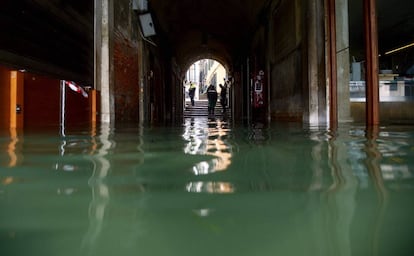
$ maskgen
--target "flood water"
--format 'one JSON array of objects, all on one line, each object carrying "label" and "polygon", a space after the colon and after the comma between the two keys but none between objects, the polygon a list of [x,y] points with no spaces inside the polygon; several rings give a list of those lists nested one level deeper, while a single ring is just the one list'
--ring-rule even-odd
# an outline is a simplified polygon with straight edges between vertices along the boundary
[{"label": "flood water", "polygon": [[366,131],[364,126],[345,125],[336,131],[329,131],[323,127],[305,127],[300,124],[284,124],[236,126],[219,119],[214,120],[201,117],[185,120],[183,124],[171,127],[133,127],[65,130],[62,134],[55,131],[2,132],[0,138],[0,255],[64,256],[69,255],[126,255],[163,256],[210,255],[287,256],[414,255],[414,129],[410,126],[381,127],[378,131]]}]

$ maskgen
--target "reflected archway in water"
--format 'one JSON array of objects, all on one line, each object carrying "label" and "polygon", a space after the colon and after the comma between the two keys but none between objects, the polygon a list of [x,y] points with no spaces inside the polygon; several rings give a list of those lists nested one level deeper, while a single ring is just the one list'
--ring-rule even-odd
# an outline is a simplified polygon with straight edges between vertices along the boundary
[{"label": "reflected archway in water", "polygon": [[[200,162],[193,166],[192,170],[196,176],[203,175],[208,175],[216,172],[225,171],[228,169],[232,162],[233,146],[229,143],[228,138],[230,131],[229,124],[225,121],[221,119],[211,118],[190,118],[185,120],[185,127],[183,137],[187,142],[184,151],[186,154],[212,156],[213,158],[207,161]],[[233,193],[235,188],[230,182],[199,182],[191,182],[186,185],[187,191],[199,193],[203,192],[210,193]]]}]

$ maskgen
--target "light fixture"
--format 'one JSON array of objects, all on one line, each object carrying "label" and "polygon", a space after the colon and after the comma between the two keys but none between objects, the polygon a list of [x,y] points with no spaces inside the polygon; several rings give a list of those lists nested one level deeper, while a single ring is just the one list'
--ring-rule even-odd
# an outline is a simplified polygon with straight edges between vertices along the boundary
[{"label": "light fixture", "polygon": [[396,52],[406,49],[410,47],[413,47],[414,46],[414,42],[409,44],[408,44],[404,46],[398,48],[385,52],[385,55],[389,55]]},{"label": "light fixture", "polygon": [[143,35],[145,36],[143,37],[147,37],[151,36],[156,35],[156,34],[153,21],[150,13],[146,13],[144,14],[140,14],[139,17],[140,22]]},{"label": "light fixture", "polygon": [[148,1],[146,0],[133,0],[132,2],[132,6],[133,10],[140,12],[147,12],[148,10]]}]

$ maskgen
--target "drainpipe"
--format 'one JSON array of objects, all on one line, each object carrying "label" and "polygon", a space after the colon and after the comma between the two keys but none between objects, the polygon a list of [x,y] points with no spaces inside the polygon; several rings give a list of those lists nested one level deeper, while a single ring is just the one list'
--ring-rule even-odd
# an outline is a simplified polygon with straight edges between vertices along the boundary
[{"label": "drainpipe", "polygon": [[247,119],[248,125],[250,125],[252,120],[250,119],[252,118],[251,115],[251,86],[250,67],[250,63],[249,65],[250,60],[248,57],[246,60],[246,100],[246,106],[245,106],[247,113]]},{"label": "drainpipe", "polygon": [[62,80],[60,82],[60,93],[61,91],[60,100],[60,108],[61,106],[60,113],[60,134],[61,136],[65,136],[65,130],[66,118],[65,114],[66,108],[66,89],[65,82],[66,81]]},{"label": "drainpipe", "polygon": [[331,128],[336,128],[338,123],[338,110],[337,87],[337,66],[336,43],[336,10],[335,12],[336,7],[335,0],[327,0],[328,24],[328,68],[329,90],[329,98],[330,96],[329,105],[329,122]]},{"label": "drainpipe", "polygon": [[145,108],[144,104],[145,92],[145,85],[148,80],[146,79],[145,70],[144,65],[145,67],[144,50],[145,52],[144,46],[144,42],[142,39],[138,39],[138,62],[139,90],[139,123],[141,124],[144,122],[145,118]]}]

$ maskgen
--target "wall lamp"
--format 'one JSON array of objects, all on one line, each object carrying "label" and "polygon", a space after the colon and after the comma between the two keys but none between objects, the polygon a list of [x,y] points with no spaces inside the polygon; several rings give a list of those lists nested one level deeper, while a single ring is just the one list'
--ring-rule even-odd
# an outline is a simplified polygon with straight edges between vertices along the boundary
[{"label": "wall lamp", "polygon": [[141,13],[144,12],[148,12],[148,1],[146,0],[133,0],[132,2],[132,6],[133,10],[137,11]]},{"label": "wall lamp", "polygon": [[140,25],[141,25],[141,29],[144,37],[147,37],[156,35],[154,25],[151,14],[149,11],[148,6],[148,0],[132,0],[132,9],[138,13]]},{"label": "wall lamp", "polygon": [[143,35],[145,36],[143,37],[147,37],[156,35],[154,25],[151,14],[149,13],[143,13],[145,14],[140,14],[139,17],[140,22]]}]

